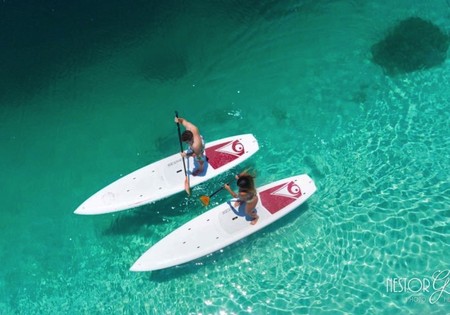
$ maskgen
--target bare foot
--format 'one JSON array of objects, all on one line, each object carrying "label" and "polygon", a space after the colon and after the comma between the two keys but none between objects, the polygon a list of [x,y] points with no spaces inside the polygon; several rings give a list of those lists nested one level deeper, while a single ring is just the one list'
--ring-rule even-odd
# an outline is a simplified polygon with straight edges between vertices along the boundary
[{"label": "bare foot", "polygon": [[197,176],[199,174],[204,170],[199,168],[197,169],[195,169],[192,173],[193,176]]},{"label": "bare foot", "polygon": [[257,222],[259,218],[259,216],[256,216],[251,222],[250,224],[253,225],[255,225]]}]

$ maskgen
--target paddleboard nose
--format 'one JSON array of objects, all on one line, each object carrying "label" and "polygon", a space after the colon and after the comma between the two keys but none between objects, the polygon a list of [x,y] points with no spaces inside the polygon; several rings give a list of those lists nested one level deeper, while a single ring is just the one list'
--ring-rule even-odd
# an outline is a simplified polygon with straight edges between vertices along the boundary
[{"label": "paddleboard nose", "polygon": [[140,264],[136,263],[134,264],[133,264],[129,270],[135,272],[140,272],[145,270],[142,270]]},{"label": "paddleboard nose", "polygon": [[84,206],[81,206],[77,208],[74,212],[75,214],[84,215],[89,214],[84,211],[86,210]]},{"label": "paddleboard nose", "polygon": [[142,263],[138,260],[133,264],[129,270],[135,272],[144,272],[156,270],[161,269],[156,266],[152,266],[151,264],[144,264]]}]

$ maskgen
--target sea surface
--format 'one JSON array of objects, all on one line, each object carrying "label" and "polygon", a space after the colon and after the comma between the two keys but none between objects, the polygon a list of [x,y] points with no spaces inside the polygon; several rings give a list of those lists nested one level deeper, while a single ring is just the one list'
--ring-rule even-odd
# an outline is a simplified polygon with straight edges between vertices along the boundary
[{"label": "sea surface", "polygon": [[[450,31],[450,1],[377,0],[187,1],[49,1],[0,1],[0,199],[0,314],[450,314],[450,57],[438,67],[390,77],[371,60],[371,47],[401,20],[415,15],[432,22],[449,35]],[[236,172],[251,166],[257,173],[258,186],[292,175],[306,173],[313,178],[319,190],[305,204],[269,227],[217,253],[182,266],[146,273],[129,272],[130,265],[145,251],[169,232],[205,211],[198,198],[216,190]],[[199,126],[206,142],[241,133],[253,133],[260,142],[260,151],[239,167],[193,189],[191,198],[184,193],[132,210],[97,216],[78,216],[72,212],[94,192],[127,173],[179,151],[177,132],[173,119],[175,110]],[[224,191],[213,197],[210,207],[228,200]]]}]

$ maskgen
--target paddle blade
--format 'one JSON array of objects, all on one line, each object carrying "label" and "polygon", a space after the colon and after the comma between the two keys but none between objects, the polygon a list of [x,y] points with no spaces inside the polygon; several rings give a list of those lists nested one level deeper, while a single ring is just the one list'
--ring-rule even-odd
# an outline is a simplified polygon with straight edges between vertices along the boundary
[{"label": "paddle blade", "polygon": [[202,203],[204,206],[208,206],[210,202],[210,197],[206,196],[200,196],[200,198],[199,198]]},{"label": "paddle blade", "polygon": [[186,175],[185,182],[185,190],[190,197],[190,189],[188,177]]}]

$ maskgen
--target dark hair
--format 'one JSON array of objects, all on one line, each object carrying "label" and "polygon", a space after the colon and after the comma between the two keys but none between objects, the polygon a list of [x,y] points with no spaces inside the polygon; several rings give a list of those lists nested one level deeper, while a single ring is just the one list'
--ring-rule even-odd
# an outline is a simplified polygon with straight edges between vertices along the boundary
[{"label": "dark hair", "polygon": [[255,184],[254,180],[254,176],[245,172],[238,175],[237,183],[238,189],[239,187],[239,192],[247,193],[251,193],[255,194],[256,192]]},{"label": "dark hair", "polygon": [[187,130],[183,132],[181,136],[181,139],[183,142],[190,141],[193,139],[193,133],[191,131]]},{"label": "dark hair", "polygon": [[245,176],[240,176],[237,181],[237,185],[240,189],[241,190],[247,189],[251,187],[251,183],[249,179]]}]

